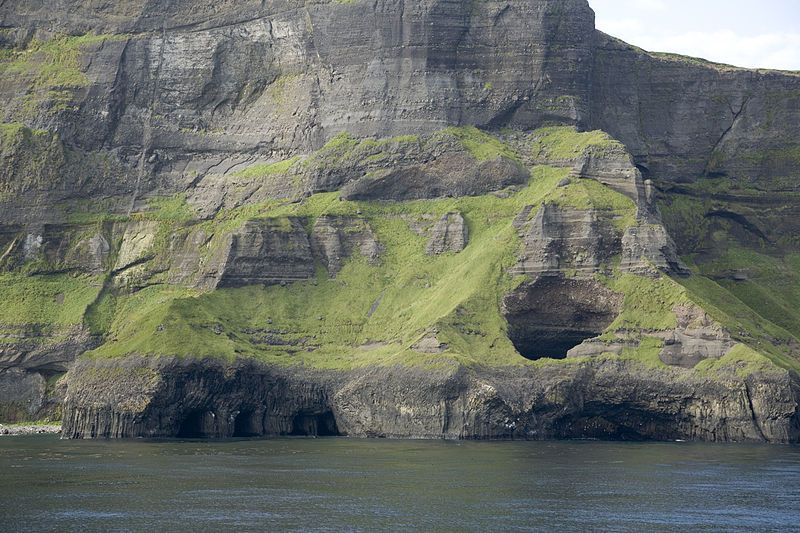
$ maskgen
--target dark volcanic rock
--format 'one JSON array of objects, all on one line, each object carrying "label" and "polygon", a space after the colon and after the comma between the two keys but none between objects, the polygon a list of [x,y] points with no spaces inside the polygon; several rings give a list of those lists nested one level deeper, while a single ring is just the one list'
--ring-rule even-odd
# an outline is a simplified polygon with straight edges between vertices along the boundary
[{"label": "dark volcanic rock", "polygon": [[52,387],[48,386],[48,377],[52,383],[60,374],[49,372],[43,374],[34,370],[27,370],[20,368],[0,368],[0,420],[12,422],[31,420],[53,420],[61,417],[61,410],[66,390],[65,383]]},{"label": "dark volcanic rock", "polygon": [[714,381],[681,369],[651,369],[631,361],[592,361],[579,363],[490,369],[454,367],[438,370],[390,367],[344,372],[268,367],[248,360],[229,364],[212,361],[131,358],[119,361],[79,361],[71,371],[63,427],[63,436],[79,438],[114,437],[215,437],[270,435],[347,435],[351,436],[479,439],[496,438],[592,438],[775,442],[800,441],[800,383],[786,370],[740,378],[733,371]]},{"label": "dark volcanic rock", "polygon": [[[89,185],[100,194],[134,197],[153,191],[182,191],[208,174],[225,174],[247,161],[272,160],[317,148],[342,130],[359,137],[430,133],[451,125],[475,125],[492,129],[510,127],[526,130],[553,123],[603,129],[624,142],[648,177],[663,181],[689,181],[706,174],[769,180],[796,175],[800,75],[744,70],[667,57],[655,57],[594,30],[594,14],[585,0],[519,0],[468,2],[438,0],[358,2],[187,2],[128,2],[123,9],[79,0],[51,3],[16,0],[0,5],[3,46],[25,48],[32,37],[47,39],[58,35],[113,34],[114,38],[92,40],[81,47],[77,68],[87,81],[57,90],[58,100],[31,100],[28,88],[36,81],[26,76],[2,76],[0,87],[5,122],[20,121],[59,134],[38,140],[56,160],[64,157],[61,143],[77,156],[76,168],[102,166],[86,153],[96,152],[121,166],[113,175],[67,173],[65,190],[38,190],[39,199],[62,197]],[[358,189],[355,198],[375,194]]]},{"label": "dark volcanic rock", "polygon": [[508,335],[519,353],[525,357],[534,360],[544,358],[562,359],[567,356],[568,351],[585,340],[600,335],[613,321],[619,311],[622,297],[592,279],[563,279],[553,276],[539,278],[531,282],[523,284],[505,297],[502,304],[503,312],[508,323]]},{"label": "dark volcanic rock", "polygon": [[[595,15],[584,0],[519,0],[471,3],[428,0],[413,2],[382,0],[373,4],[328,2],[188,2],[133,2],[118,10],[80,1],[64,2],[58,5],[24,1],[6,2],[0,8],[0,24],[18,29],[19,38],[42,29],[73,35],[91,32],[127,34],[132,37],[97,47],[88,66],[90,79],[101,85],[80,92],[78,116],[99,122],[91,131],[70,127],[70,137],[95,147],[104,140],[120,146],[138,145],[142,137],[142,117],[149,117],[153,150],[171,150],[188,142],[226,150],[257,147],[263,140],[276,149],[311,145],[342,129],[363,136],[387,136],[411,130],[435,130],[450,124],[515,125],[526,126],[548,120],[578,122],[587,111]],[[195,135],[167,135],[170,123],[187,129],[229,129],[228,134],[203,141]],[[249,133],[240,133],[234,124],[250,124]]]},{"label": "dark volcanic rock", "polygon": [[393,200],[397,201],[438,198],[445,197],[475,196],[526,183],[530,177],[530,173],[519,163],[503,157],[478,163],[466,152],[446,154],[426,165],[404,166],[382,171],[353,180],[342,189],[342,198],[346,200]]},{"label": "dark volcanic rock", "polygon": [[[334,277],[356,253],[378,266],[382,249],[366,218],[328,214],[338,209],[295,211],[292,204],[316,193],[337,193],[344,201],[391,202],[494,194],[505,200],[534,178],[530,131],[554,124],[604,130],[623,143],[603,143],[540,163],[572,170],[543,205],[526,206],[513,225],[522,241],[517,261],[497,261],[497,267],[527,278],[502,300],[510,338],[521,354],[532,359],[545,355],[584,360],[510,368],[372,368],[344,373],[270,367],[257,363],[159,359],[81,360],[70,369],[64,433],[68,437],[312,435],[473,438],[599,437],[797,442],[797,375],[777,369],[742,376],[727,368],[710,378],[688,369],[706,358],[720,359],[732,349],[732,335],[694,307],[676,308],[678,327],[665,331],[617,331],[598,338],[615,319],[622,297],[597,281],[605,274],[687,274],[653,200],[657,190],[671,196],[704,178],[726,178],[771,191],[795,190],[800,164],[800,74],[748,70],[647,53],[596,31],[587,0],[311,0],[131,0],[127,2],[0,0],[0,271],[93,277],[84,289],[100,293],[63,328],[34,323],[1,328],[0,401],[30,414],[46,410],[46,378],[66,369],[79,354],[115,337],[117,302],[144,288],[177,285],[200,292],[247,285],[282,284],[315,278],[317,261]],[[713,234],[723,221],[758,246],[795,242],[795,205],[763,218],[765,199],[755,193],[733,206],[697,187],[706,205],[697,221]],[[357,342],[403,341],[405,348],[445,359],[455,336],[479,330],[458,314],[483,304],[481,292],[465,304],[429,313],[457,333],[425,329]],[[462,251],[468,242],[467,226],[460,213],[436,218],[410,221],[429,233],[428,254]],[[601,356],[640,347],[644,338],[665,344],[659,355],[666,368]],[[256,323],[250,344],[315,349],[312,338],[264,330]],[[588,179],[620,192],[604,204],[586,199]],[[682,243],[696,238],[691,227],[676,229]],[[479,239],[480,246],[507,245],[510,240]],[[478,224],[467,203],[452,202]],[[277,204],[281,217],[262,218]],[[431,288],[425,276],[408,282]],[[734,340],[758,342],[746,331]],[[480,131],[502,132],[503,142]]]}]

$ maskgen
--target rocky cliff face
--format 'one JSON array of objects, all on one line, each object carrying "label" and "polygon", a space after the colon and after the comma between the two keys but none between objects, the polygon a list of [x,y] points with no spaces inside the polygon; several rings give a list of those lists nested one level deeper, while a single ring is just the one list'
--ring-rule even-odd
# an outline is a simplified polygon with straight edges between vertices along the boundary
[{"label": "rocky cliff face", "polygon": [[798,278],[796,230],[800,75],[749,70],[645,52],[597,32],[586,0],[277,2],[131,1],[122,6],[74,0],[53,3],[12,1],[0,3],[0,297],[10,304],[0,311],[0,417],[22,418],[54,414],[66,386],[66,436],[203,436],[317,434],[467,438],[601,437],[797,441],[798,312]]},{"label": "rocky cliff face", "polygon": [[118,437],[232,437],[289,435],[482,439],[612,438],[616,439],[701,440],[716,442],[796,442],[800,429],[796,408],[800,383],[786,371],[742,378],[733,373],[713,381],[667,369],[646,371],[627,362],[605,360],[525,369],[443,368],[432,370],[393,367],[338,373],[265,367],[249,361],[227,366],[216,361],[189,361],[129,359],[113,363],[84,361],[73,367],[72,389],[66,400],[65,436],[77,438]]},{"label": "rocky cliff face", "polygon": [[637,163],[649,177],[660,181],[691,182],[704,177],[727,177],[769,187],[786,187],[788,178],[796,177],[798,164],[797,133],[800,75],[796,73],[748,70],[663,54],[650,54],[598,32],[594,56],[594,70],[592,89],[592,124],[621,140],[633,153]]}]

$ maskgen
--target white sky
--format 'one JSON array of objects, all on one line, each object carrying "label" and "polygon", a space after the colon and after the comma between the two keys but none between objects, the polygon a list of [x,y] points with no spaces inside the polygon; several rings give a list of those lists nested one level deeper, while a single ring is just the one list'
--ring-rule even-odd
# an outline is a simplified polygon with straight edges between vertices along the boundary
[{"label": "white sky", "polygon": [[743,67],[800,70],[800,0],[588,0],[596,14],[598,29],[649,51],[673,52]]}]

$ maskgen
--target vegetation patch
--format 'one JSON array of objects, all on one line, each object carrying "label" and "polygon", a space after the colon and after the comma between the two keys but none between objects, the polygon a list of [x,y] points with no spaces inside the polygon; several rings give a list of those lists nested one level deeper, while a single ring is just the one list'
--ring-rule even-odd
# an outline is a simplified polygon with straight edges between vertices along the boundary
[{"label": "vegetation patch", "polygon": [[82,36],[62,36],[45,41],[33,39],[24,50],[6,50],[0,60],[0,78],[21,80],[29,90],[23,104],[23,115],[34,115],[41,105],[46,105],[49,112],[54,113],[68,109],[72,103],[74,90],[87,86],[89,81],[80,65],[80,54],[85,47],[96,45],[108,40],[125,40],[127,36],[119,36],[87,34]]},{"label": "vegetation patch", "polygon": [[232,175],[235,177],[239,177],[249,179],[255,179],[268,177],[276,175],[285,174],[299,161],[300,157],[293,157],[293,158],[285,160],[279,162],[259,164],[250,166],[243,170]]},{"label": "vegetation patch", "polygon": [[520,162],[521,159],[519,154],[511,147],[497,138],[472,126],[466,126],[462,127],[451,127],[443,130],[440,135],[455,137],[469,153],[479,162],[495,160],[500,158],[504,158]]},{"label": "vegetation patch", "polygon": [[587,179],[573,178],[567,186],[555,189],[548,197],[548,201],[561,206],[584,210],[595,209],[601,214],[605,213],[612,218],[612,223],[620,230],[624,230],[636,224],[636,214],[637,210],[634,202],[626,196],[605,186],[593,179]]},{"label": "vegetation patch", "polygon": [[167,197],[156,197],[148,199],[148,211],[142,213],[138,213],[132,218],[136,219],[155,220],[169,222],[185,222],[191,220],[196,219],[197,213],[186,201],[185,194],[180,193],[175,195]]},{"label": "vegetation patch", "polygon": [[580,156],[590,147],[606,148],[620,144],[603,131],[597,130],[589,132],[581,133],[571,126],[556,126],[538,129],[531,135],[531,154],[537,160],[571,160]]},{"label": "vegetation patch", "polygon": [[708,359],[701,362],[695,367],[695,371],[706,374],[715,374],[725,371],[734,371],[739,377],[744,378],[752,374],[760,372],[772,372],[775,368],[771,360],[765,356],[746,345],[742,344],[736,344],[724,357],[717,359]]},{"label": "vegetation patch", "polygon": [[612,290],[624,295],[622,311],[615,321],[607,328],[607,332],[628,331],[661,331],[673,329],[677,326],[677,319],[673,309],[678,305],[691,302],[685,289],[670,278],[662,276],[655,279],[629,274],[625,274],[617,277],[599,278],[602,282]]},{"label": "vegetation patch", "polygon": [[[107,342],[90,354],[96,357],[116,357],[133,354],[223,358],[250,357],[278,364],[344,369],[367,365],[522,365],[567,364],[544,361],[531,362],[519,356],[509,338],[500,302],[524,279],[508,274],[518,262],[522,244],[514,221],[524,209],[531,218],[546,203],[582,210],[592,209],[622,231],[636,223],[636,207],[631,200],[594,180],[571,177],[569,165],[534,165],[527,185],[481,196],[399,202],[343,201],[338,192],[315,194],[297,201],[275,199],[220,211],[212,220],[199,221],[183,195],[149,199],[147,211],[133,215],[132,220],[151,221],[152,243],[142,275],[127,284],[103,279],[84,276],[6,274],[0,292],[23,308],[0,316],[8,325],[15,316],[28,323],[86,324],[92,332],[103,335]],[[784,368],[798,365],[790,352],[796,317],[789,305],[778,307],[780,286],[761,283],[748,296],[741,285],[729,286],[701,276],[749,266],[768,278],[796,279],[800,258],[780,259],[731,247],[730,255],[693,265],[699,276],[677,281],[664,276],[655,278],[616,273],[600,278],[610,289],[623,295],[622,311],[602,336],[606,341],[621,338],[642,340],[637,348],[626,348],[618,358],[638,360],[649,366],[663,366],[658,356],[664,342],[647,334],[676,328],[675,306],[695,303],[702,306],[743,344]],[[309,233],[320,216],[353,216],[368,224],[383,250],[376,262],[355,253],[333,279],[319,264],[314,279],[291,284],[224,289],[206,293],[167,283],[173,244],[184,240],[193,231],[205,233],[204,261],[215,257],[232,231],[255,219],[277,231],[291,228],[291,219],[301,220]],[[507,143],[475,128],[450,128],[425,140],[412,136],[383,139],[358,139],[342,132],[309,157],[251,166],[234,176],[254,180],[369,161],[380,165],[384,156],[446,138],[459,144],[480,162],[504,157],[520,161],[520,155]],[[579,133],[571,128],[546,128],[533,135],[538,154],[550,160],[574,158],[588,149],[610,147],[615,142],[600,132]],[[461,213],[469,229],[469,244],[462,252],[430,256],[425,253],[427,239],[421,229],[449,212]],[[703,201],[680,196],[665,211],[671,221],[697,227],[699,241],[705,219]],[[4,138],[39,134],[11,124],[0,131]],[[756,313],[758,300],[776,308],[774,315]],[[439,345],[432,353],[417,347],[424,338],[427,347]]]},{"label": "vegetation patch", "polygon": [[0,277],[0,296],[4,303],[0,308],[0,325],[26,325],[30,324],[47,325],[81,325],[87,307],[94,301],[100,290],[102,280],[93,276],[77,276],[62,274],[28,276],[17,273],[2,273]]}]

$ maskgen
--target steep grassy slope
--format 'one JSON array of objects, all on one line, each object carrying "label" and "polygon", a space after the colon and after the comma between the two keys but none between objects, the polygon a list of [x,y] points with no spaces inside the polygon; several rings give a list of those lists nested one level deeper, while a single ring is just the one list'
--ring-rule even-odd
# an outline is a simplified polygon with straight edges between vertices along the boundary
[{"label": "steep grassy slope", "polygon": [[[221,242],[223,235],[250,220],[269,219],[288,226],[289,217],[299,217],[309,230],[320,216],[347,216],[362,219],[372,228],[383,251],[377,265],[356,254],[333,279],[319,263],[315,279],[291,284],[214,290],[211,294],[169,285],[156,275],[148,286],[131,294],[118,291],[113,297],[108,295],[92,311],[91,322],[106,335],[107,343],[90,353],[95,357],[117,357],[132,354],[235,358],[242,355],[273,363],[342,369],[368,365],[461,363],[488,365],[549,364],[547,359],[533,363],[519,356],[508,337],[501,306],[502,297],[526,278],[509,274],[521,254],[521,239],[513,223],[526,206],[534,206],[526,215],[531,220],[544,203],[609,213],[619,233],[635,223],[635,207],[631,200],[596,181],[571,177],[570,162],[590,146],[600,147],[611,141],[599,131],[580,135],[569,128],[550,128],[534,132],[525,143],[502,140],[474,130],[449,130],[441,133],[459,138],[477,159],[507,157],[520,161],[544,159],[563,166],[533,165],[529,184],[498,193],[472,197],[399,202],[341,200],[339,193],[316,193],[298,202],[272,200],[221,211],[211,221],[191,221],[191,208],[177,196],[151,202],[152,209],[133,218],[158,222],[158,241],[166,243],[172,233],[200,228],[214,235],[210,243]],[[732,304],[721,299],[726,293],[709,288],[710,281],[700,276],[677,282],[663,276],[655,278],[619,273],[611,260],[607,273],[596,278],[624,296],[622,312],[601,337],[607,342],[637,340],[638,347],[626,348],[620,357],[663,366],[657,355],[664,342],[652,334],[676,328],[675,306],[700,303],[738,338],[784,367],[796,365],[788,354],[795,337],[737,300]],[[252,167],[240,173],[256,180],[286,177],[295,165],[334,165],[350,161],[355,153],[381,145],[383,141],[359,141],[341,135],[322,150],[306,159]],[[469,227],[470,241],[464,252],[427,256],[424,229],[448,212],[462,213]],[[738,350],[728,362],[760,360],[757,352]],[[440,347],[431,353],[413,348],[428,337]],[[165,245],[156,246],[155,255],[170,253]],[[421,142],[417,138],[389,142]]]},{"label": "steep grassy slope", "polygon": [[790,190],[765,190],[746,183],[725,179],[705,180],[701,184],[670,189],[663,195],[661,206],[665,224],[673,235],[686,262],[696,275],[681,282],[697,294],[706,305],[726,310],[729,316],[728,326],[749,331],[760,330],[763,338],[759,340],[761,349],[771,349],[770,338],[776,343],[795,347],[800,331],[800,273],[797,214],[798,192]]},{"label": "steep grassy slope", "polygon": [[[395,202],[343,200],[338,192],[312,194],[300,200],[269,200],[221,210],[210,220],[200,220],[182,195],[151,199],[149,209],[126,218],[97,212],[86,220],[115,220],[112,241],[130,224],[150,224],[153,229],[152,246],[132,268],[107,273],[104,290],[100,278],[73,274],[26,276],[21,273],[6,273],[0,288],[4,299],[15,302],[2,316],[3,324],[84,324],[104,342],[89,355],[100,358],[132,355],[232,358],[249,357],[272,363],[342,369],[371,365],[438,365],[458,362],[469,365],[538,365],[555,363],[547,358],[532,362],[520,356],[509,339],[501,304],[504,296],[525,281],[525,276],[510,274],[523,252],[519,224],[533,219],[545,203],[571,209],[606,214],[618,236],[637,222],[634,202],[595,180],[574,177],[571,163],[589,148],[600,150],[614,142],[600,132],[580,134],[569,128],[546,128],[525,136],[495,137],[470,128],[445,130],[431,139],[410,138],[360,141],[343,134],[311,156],[247,168],[236,175],[251,180],[293,180],[302,189],[304,171],[347,165],[359,157],[376,159],[375,148],[406,143],[430,143],[442,136],[459,141],[477,161],[505,158],[530,166],[529,183],[478,196]],[[206,290],[171,282],[168,273],[175,236],[200,231],[207,236],[209,257],[236,230],[249,221],[272,220],[272,227],[291,229],[291,220],[301,220],[308,232],[321,216],[351,217],[366,222],[382,249],[375,263],[356,253],[333,278],[319,262],[313,279],[287,284]],[[782,366],[797,366],[791,354],[796,341],[792,314],[759,314],[758,300],[704,278],[710,263],[691,278],[675,281],[663,275],[655,277],[621,273],[616,257],[594,278],[624,297],[620,314],[601,336],[604,343],[625,342],[629,344],[618,356],[610,352],[603,357],[639,360],[648,365],[664,366],[657,355],[665,343],[658,335],[677,327],[676,307],[698,303],[751,350],[738,349],[722,361],[700,369],[770,360]],[[462,252],[430,256],[425,252],[431,226],[445,213],[461,213],[469,229],[469,243]],[[777,286],[759,285],[759,296],[765,294],[791,308],[792,290],[781,296]],[[737,255],[749,268],[778,264]],[[47,272],[47,261],[39,257],[38,270]],[[568,269],[560,274],[568,278],[581,275]]]}]

